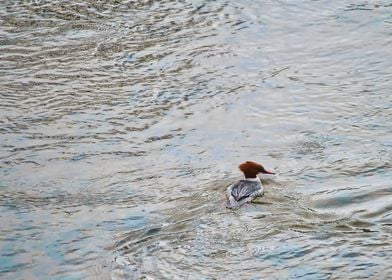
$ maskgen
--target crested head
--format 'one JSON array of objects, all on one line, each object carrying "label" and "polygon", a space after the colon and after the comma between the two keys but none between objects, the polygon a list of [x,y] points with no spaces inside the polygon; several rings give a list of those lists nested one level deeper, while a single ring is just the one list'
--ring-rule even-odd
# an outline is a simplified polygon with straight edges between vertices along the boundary
[{"label": "crested head", "polygon": [[245,178],[256,178],[256,177],[258,173],[271,174],[276,174],[272,172],[266,170],[262,165],[255,162],[250,161],[246,161],[246,162],[239,165],[239,169],[244,173]]}]

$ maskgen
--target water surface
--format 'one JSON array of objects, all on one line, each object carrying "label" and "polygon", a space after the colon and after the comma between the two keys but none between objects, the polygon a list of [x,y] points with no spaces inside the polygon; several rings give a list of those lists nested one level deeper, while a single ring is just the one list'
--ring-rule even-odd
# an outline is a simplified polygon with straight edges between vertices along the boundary
[{"label": "water surface", "polygon": [[[1,1],[0,9],[0,278],[5,279],[386,279],[392,277],[392,165],[392,52],[392,7],[389,1],[275,1],[165,1]],[[266,195],[253,204],[232,212],[224,207],[224,191],[228,184],[242,177],[236,166],[246,160],[255,160],[278,174],[264,178]]]}]

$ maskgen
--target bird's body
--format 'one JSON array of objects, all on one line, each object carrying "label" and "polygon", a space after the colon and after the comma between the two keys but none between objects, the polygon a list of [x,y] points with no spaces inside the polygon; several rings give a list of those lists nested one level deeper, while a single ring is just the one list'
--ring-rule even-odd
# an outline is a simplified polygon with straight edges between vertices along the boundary
[{"label": "bird's body", "polygon": [[228,204],[227,205],[228,208],[237,208],[246,203],[251,202],[255,198],[263,195],[264,190],[260,179],[257,177],[254,179],[244,179],[234,183],[230,185],[227,189]]},{"label": "bird's body", "polygon": [[258,173],[273,174],[275,173],[265,170],[263,166],[254,162],[247,161],[239,166],[240,170],[245,174],[245,178],[232,184],[228,187],[226,191],[227,201],[227,208],[235,209],[238,208],[244,204],[250,202],[254,199],[263,195],[264,191],[261,181],[257,175]]}]

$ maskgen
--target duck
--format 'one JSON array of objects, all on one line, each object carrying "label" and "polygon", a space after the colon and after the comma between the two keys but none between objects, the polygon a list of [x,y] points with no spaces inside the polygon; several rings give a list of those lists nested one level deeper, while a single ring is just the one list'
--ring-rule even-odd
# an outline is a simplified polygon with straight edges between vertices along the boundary
[{"label": "duck", "polygon": [[266,170],[262,165],[252,161],[247,161],[239,165],[239,169],[243,172],[245,178],[229,185],[226,190],[227,202],[226,207],[230,209],[237,209],[243,205],[251,202],[257,197],[261,197],[264,193],[264,189],[261,181],[257,174],[261,173],[266,174],[275,174],[274,172]]}]

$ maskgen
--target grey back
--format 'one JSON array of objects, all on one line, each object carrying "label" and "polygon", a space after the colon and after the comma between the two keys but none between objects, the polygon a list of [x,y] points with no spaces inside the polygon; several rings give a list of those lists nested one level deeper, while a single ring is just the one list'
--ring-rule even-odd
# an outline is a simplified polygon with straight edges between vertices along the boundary
[{"label": "grey back", "polygon": [[243,199],[248,197],[255,192],[260,190],[261,186],[259,182],[255,182],[246,180],[241,180],[233,184],[231,193],[233,197],[234,197],[236,201],[239,201]]}]

